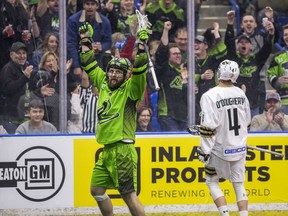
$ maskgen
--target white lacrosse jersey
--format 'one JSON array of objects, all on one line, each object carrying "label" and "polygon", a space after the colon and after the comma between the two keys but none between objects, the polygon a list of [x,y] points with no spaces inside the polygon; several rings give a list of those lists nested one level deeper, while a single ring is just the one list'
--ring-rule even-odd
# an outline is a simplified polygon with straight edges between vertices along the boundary
[{"label": "white lacrosse jersey", "polygon": [[[209,154],[212,152],[219,157],[225,160],[230,161],[238,160],[246,156],[246,142],[248,134],[248,127],[250,124],[251,118],[249,102],[244,92],[239,88],[234,86],[228,87],[221,87],[217,86],[204,93],[200,100],[201,110],[202,110],[200,131],[201,139],[200,138],[201,147],[205,154]],[[206,133],[202,134],[201,132],[202,127]]]}]

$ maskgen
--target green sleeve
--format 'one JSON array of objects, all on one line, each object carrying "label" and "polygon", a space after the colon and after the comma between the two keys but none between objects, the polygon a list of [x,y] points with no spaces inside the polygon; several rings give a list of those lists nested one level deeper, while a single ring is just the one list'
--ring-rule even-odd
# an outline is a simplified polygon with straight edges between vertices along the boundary
[{"label": "green sleeve", "polygon": [[130,97],[134,100],[140,99],[141,100],[144,94],[146,87],[146,82],[147,84],[146,78],[146,74],[148,70],[147,65],[148,65],[147,61],[147,57],[146,53],[143,53],[136,55],[132,72],[131,82],[129,83],[130,85],[131,90],[132,89]]},{"label": "green sleeve", "polygon": [[105,71],[102,70],[95,58],[95,56],[93,50],[91,50],[89,51],[84,53],[80,53],[80,59],[82,68],[88,75],[91,81],[95,84],[98,89],[98,91],[101,86],[106,77],[106,75]]}]

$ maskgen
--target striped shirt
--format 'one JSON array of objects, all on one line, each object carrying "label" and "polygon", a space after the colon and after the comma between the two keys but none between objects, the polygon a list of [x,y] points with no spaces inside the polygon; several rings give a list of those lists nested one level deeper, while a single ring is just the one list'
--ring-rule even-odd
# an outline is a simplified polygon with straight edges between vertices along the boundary
[{"label": "striped shirt", "polygon": [[80,97],[81,105],[83,108],[83,122],[82,120],[83,127],[82,132],[85,133],[95,133],[96,129],[97,119],[97,106],[98,96],[95,95],[92,91],[92,85],[87,88],[81,87],[80,90]]}]

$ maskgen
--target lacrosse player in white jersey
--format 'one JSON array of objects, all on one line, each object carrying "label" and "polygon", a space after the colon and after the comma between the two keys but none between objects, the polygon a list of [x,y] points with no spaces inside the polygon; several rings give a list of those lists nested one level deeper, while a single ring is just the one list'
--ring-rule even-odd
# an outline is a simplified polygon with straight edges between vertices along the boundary
[{"label": "lacrosse player in white jersey", "polygon": [[246,141],[248,134],[248,129],[251,119],[249,103],[243,91],[234,85],[239,75],[239,68],[236,62],[228,60],[224,60],[220,64],[217,72],[219,84],[205,93],[201,98],[200,103],[202,112],[200,130],[200,139],[201,147],[198,147],[198,156],[200,161],[204,162],[205,166],[205,174],[206,182],[213,200],[217,207],[221,216],[228,216],[229,214],[225,197],[219,185],[219,178],[223,178],[229,180],[233,185],[236,196],[240,216],[248,216],[248,199],[244,185],[245,177],[246,149]]}]

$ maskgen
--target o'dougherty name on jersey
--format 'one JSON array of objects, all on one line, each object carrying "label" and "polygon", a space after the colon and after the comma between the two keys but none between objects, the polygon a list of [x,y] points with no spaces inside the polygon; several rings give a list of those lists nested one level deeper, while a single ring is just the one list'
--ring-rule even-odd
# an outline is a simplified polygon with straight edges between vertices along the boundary
[{"label": "o'dougherty name on jersey", "polygon": [[243,97],[237,97],[233,98],[230,98],[222,99],[218,101],[216,101],[216,105],[218,109],[219,108],[226,106],[237,105],[244,104],[245,100],[245,98]]}]

